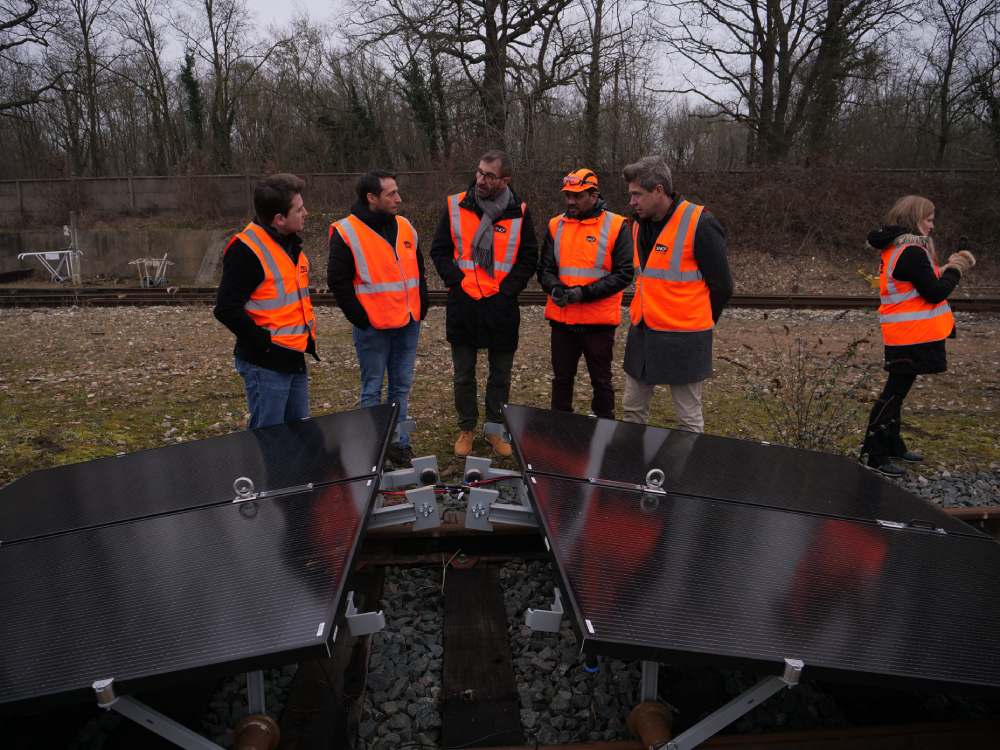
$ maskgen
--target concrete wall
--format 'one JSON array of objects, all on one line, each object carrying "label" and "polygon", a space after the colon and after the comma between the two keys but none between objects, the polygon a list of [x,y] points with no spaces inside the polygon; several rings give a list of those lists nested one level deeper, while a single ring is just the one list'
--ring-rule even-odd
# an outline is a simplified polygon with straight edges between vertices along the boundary
[{"label": "concrete wall", "polygon": [[[158,229],[124,230],[102,229],[80,230],[79,235],[82,253],[81,270],[84,280],[99,277],[119,277],[138,284],[137,267],[128,262],[141,257],[162,257],[165,252],[173,265],[169,266],[167,277],[170,283],[211,286],[217,282],[221,267],[219,261],[223,249],[231,234],[230,230]],[[69,243],[60,230],[24,230],[16,232],[0,232],[0,273],[28,267],[35,269],[36,278],[48,280],[47,274],[35,259],[17,260],[17,254],[24,252],[37,252],[64,248]]]}]

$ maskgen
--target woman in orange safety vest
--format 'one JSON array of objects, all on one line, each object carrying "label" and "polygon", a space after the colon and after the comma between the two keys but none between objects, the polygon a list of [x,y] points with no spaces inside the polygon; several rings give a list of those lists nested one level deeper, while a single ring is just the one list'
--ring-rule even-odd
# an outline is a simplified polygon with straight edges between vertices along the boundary
[{"label": "woman in orange safety vest", "polygon": [[905,472],[893,459],[916,463],[924,458],[919,452],[908,450],[900,434],[902,403],[918,375],[944,372],[946,368],[945,339],[954,336],[954,318],[946,300],[962,277],[975,263],[974,257],[965,248],[951,255],[946,264],[938,266],[934,244],[930,236],[934,228],[935,206],[927,199],[913,194],[900,198],[884,217],[883,224],[868,235],[868,245],[881,253],[879,318],[885,350],[885,368],[889,373],[886,385],[871,411],[862,452],[862,459],[869,467],[889,476],[902,476]]}]

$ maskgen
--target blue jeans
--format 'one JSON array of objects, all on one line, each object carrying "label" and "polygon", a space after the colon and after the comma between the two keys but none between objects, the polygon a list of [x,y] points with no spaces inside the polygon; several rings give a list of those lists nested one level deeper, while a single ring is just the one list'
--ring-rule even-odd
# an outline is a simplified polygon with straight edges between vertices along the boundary
[{"label": "blue jeans", "polygon": [[248,406],[250,414],[249,428],[263,427],[307,418],[309,414],[308,373],[282,373],[252,364],[236,356],[235,361],[235,369],[244,380]]},{"label": "blue jeans", "polygon": [[[387,403],[395,402],[399,404],[398,421],[406,420],[409,394],[413,381],[414,369],[420,326],[420,321],[412,321],[401,328],[381,330],[371,327],[367,329],[353,328],[353,337],[360,367],[361,392],[360,403],[362,407],[374,406],[382,403],[383,382],[388,372]],[[403,434],[397,444],[406,447],[409,443],[409,437]]]}]

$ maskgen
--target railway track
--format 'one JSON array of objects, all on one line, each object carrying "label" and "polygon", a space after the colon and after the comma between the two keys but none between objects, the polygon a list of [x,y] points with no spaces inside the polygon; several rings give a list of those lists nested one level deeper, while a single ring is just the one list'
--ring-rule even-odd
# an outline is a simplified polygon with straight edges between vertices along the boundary
[{"label": "railway track", "polygon": [[[171,287],[164,289],[123,288],[119,287],[43,288],[9,287],[0,289],[0,307],[59,307],[68,306],[91,307],[177,305],[206,305],[215,303],[215,288]],[[780,295],[734,295],[730,302],[731,307],[763,309],[827,309],[834,310],[875,309],[879,304],[876,296]],[[949,301],[954,310],[965,312],[984,313],[1000,313],[1000,296],[991,294],[987,296],[967,297],[953,297]],[[521,305],[543,305],[547,296],[539,290],[527,290],[520,295]],[[329,291],[314,290],[312,297],[314,304],[328,306],[337,304]],[[431,306],[443,305],[447,298],[447,291],[433,290],[429,292]],[[623,303],[628,305],[632,294],[626,293]]]},{"label": "railway track", "polygon": [[[540,534],[535,529],[497,525],[492,533],[465,530],[461,511],[448,510],[439,528],[412,533],[391,528],[372,530],[367,533],[352,586],[365,602],[380,602],[388,566],[450,566],[445,593],[445,660],[449,659],[449,634],[471,632],[479,645],[482,632],[492,630],[501,639],[507,639],[507,616],[502,606],[490,608],[484,600],[501,596],[496,572],[499,562],[546,556]],[[356,739],[366,693],[368,667],[373,647],[370,637],[338,639],[329,658],[300,663],[281,720],[281,749],[294,750],[323,747],[358,747]],[[1000,733],[1000,719],[907,723],[890,713],[885,724],[844,728],[716,735],[701,745],[705,748],[847,750],[992,747]],[[646,750],[638,740],[610,740],[557,745],[532,743],[521,731],[516,695],[483,695],[464,684],[454,684],[455,677],[445,676],[441,692],[442,730],[439,748],[478,747],[488,750]],[[76,709],[64,713],[15,719],[6,730],[15,748],[62,746],[78,734],[96,709]],[[215,692],[218,680],[205,679],[144,697],[159,710],[196,728]],[[102,746],[172,748],[133,722],[120,722]],[[980,527],[996,537],[1000,536],[1000,506],[950,509],[948,513]],[[492,726],[492,741],[468,743],[449,739],[463,722],[473,727]],[[494,673],[511,672],[510,651],[502,658],[483,659],[485,645],[473,652],[488,679],[495,680]],[[476,607],[468,607],[469,585],[481,586]],[[448,714],[448,691],[462,695],[456,711]],[[514,709],[504,717],[496,709],[505,701]],[[448,590],[461,605],[448,609]],[[403,747],[426,747],[412,741]]]}]

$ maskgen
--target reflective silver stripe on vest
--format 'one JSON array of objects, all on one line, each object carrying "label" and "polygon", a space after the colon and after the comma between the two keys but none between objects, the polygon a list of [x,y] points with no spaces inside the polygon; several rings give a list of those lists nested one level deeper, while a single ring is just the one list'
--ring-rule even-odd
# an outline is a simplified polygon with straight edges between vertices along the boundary
[{"label": "reflective silver stripe on vest", "polygon": [[605,211],[599,235],[597,250],[594,266],[589,268],[562,266],[560,262],[560,246],[564,223],[562,219],[558,220],[554,243],[554,253],[559,275],[598,279],[610,274],[603,267],[608,248],[608,242],[612,217],[610,212]]},{"label": "reflective silver stripe on vest", "polygon": [[419,280],[413,279],[407,279],[402,281],[365,284],[360,284],[355,286],[355,292],[358,294],[374,294],[383,292],[400,291],[417,288],[419,284]]},{"label": "reflective silver stripe on vest", "polygon": [[462,240],[460,211],[458,193],[448,197],[450,217],[452,228],[456,243],[455,248],[455,255],[456,259],[461,258],[463,244]]},{"label": "reflective silver stripe on vest", "polygon": [[557,269],[560,263],[561,243],[564,225],[563,219],[560,219],[557,223],[556,233],[554,239],[554,254],[557,266]]},{"label": "reflective silver stripe on vest", "polygon": [[[513,268],[513,263],[507,261],[513,247],[515,248],[519,246],[519,237],[522,220],[523,219],[519,217],[512,220],[509,231],[509,238],[505,248],[504,259],[505,260],[498,262],[494,256],[494,271],[499,271],[508,272]],[[496,243],[494,238],[494,249]]]},{"label": "reflective silver stripe on vest", "polygon": [[360,240],[354,228],[348,218],[337,221],[336,225],[342,229],[345,233],[356,264],[358,275],[364,283],[372,284],[372,279],[369,271]]},{"label": "reflective silver stripe on vest", "polygon": [[608,251],[609,236],[612,220],[611,212],[604,211],[604,219],[601,226],[598,242],[597,254],[594,265],[594,269],[603,269],[604,261]]},{"label": "reflective silver stripe on vest", "polygon": [[473,270],[475,266],[474,262],[470,260],[458,260],[457,264],[460,269],[467,270]]},{"label": "reflective silver stripe on vest", "polygon": [[[895,285],[892,274],[900,256],[905,249],[912,246],[921,247],[918,245],[904,245],[903,247],[897,248],[891,257],[885,273],[886,279],[886,286],[889,294],[881,296],[881,302],[884,304],[892,304],[902,302],[920,295],[916,288],[906,293],[900,293]],[[932,267],[936,272],[936,266],[927,248],[920,248],[923,249]]]},{"label": "reflective silver stripe on vest", "polygon": [[[244,306],[244,310],[276,310],[299,301],[310,296],[307,287],[304,291],[297,286],[296,293],[285,293],[283,277],[274,258],[267,248],[260,240],[252,229],[247,229],[244,233],[261,253],[274,281],[276,297],[271,299],[257,300],[248,300]],[[298,275],[296,266],[296,275],[295,282],[298,286]]]},{"label": "reflective silver stripe on vest", "polygon": [[680,282],[694,282],[702,280],[703,276],[700,270],[690,271],[680,271],[681,260],[685,239],[692,215],[698,207],[694,204],[688,203],[681,217],[674,239],[669,269],[648,268],[648,258],[646,268],[641,268],[639,273],[641,277]]},{"label": "reflective silver stripe on vest", "polygon": [[915,289],[908,292],[883,295],[880,296],[880,300],[882,304],[897,304],[920,296],[919,292]]},{"label": "reflective silver stripe on vest", "polygon": [[267,328],[273,336],[305,334],[310,332],[311,328],[309,325],[302,324],[304,325],[298,325],[275,328]]},{"label": "reflective silver stripe on vest", "polygon": [[946,314],[950,314],[951,310],[948,302],[928,310],[898,313],[880,314],[880,323],[896,323],[930,319]]}]

